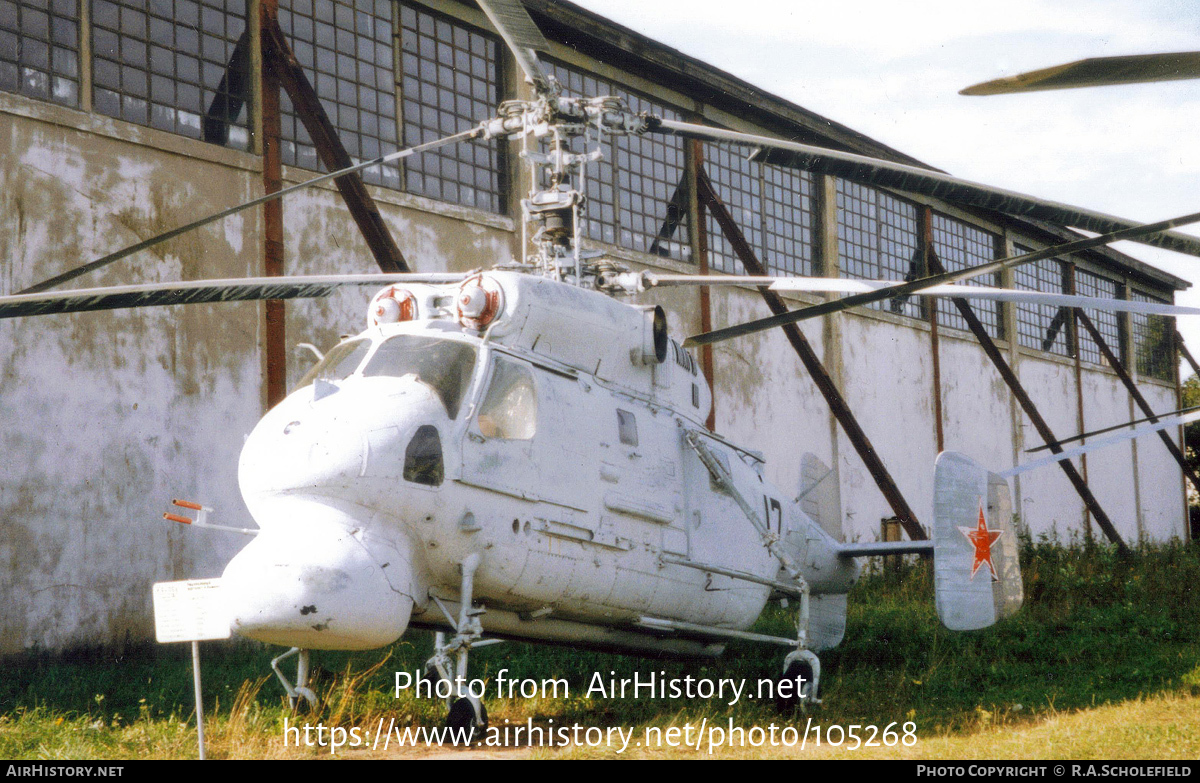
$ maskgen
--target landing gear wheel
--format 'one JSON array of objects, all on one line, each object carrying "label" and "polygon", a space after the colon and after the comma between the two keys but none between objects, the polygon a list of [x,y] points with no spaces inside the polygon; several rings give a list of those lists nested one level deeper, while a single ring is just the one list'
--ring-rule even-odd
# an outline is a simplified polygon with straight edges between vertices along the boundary
[{"label": "landing gear wheel", "polygon": [[452,701],[446,723],[447,727],[453,730],[472,730],[471,741],[482,739],[488,728],[488,717],[485,705],[479,703],[479,714],[477,718],[475,708],[469,698],[462,697]]},{"label": "landing gear wheel", "polygon": [[[794,713],[797,707],[809,701],[815,701],[817,695],[814,684],[814,671],[812,665],[806,660],[800,659],[791,661],[778,681],[776,691],[776,710],[783,714],[789,714]],[[803,682],[799,687],[801,692],[797,692],[797,678],[802,678]]]}]

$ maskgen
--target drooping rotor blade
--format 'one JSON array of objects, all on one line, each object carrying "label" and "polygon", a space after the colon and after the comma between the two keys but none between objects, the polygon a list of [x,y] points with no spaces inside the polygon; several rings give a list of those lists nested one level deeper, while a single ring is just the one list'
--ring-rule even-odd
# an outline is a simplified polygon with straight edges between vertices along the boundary
[{"label": "drooping rotor blade", "polygon": [[1200,52],[1179,52],[1091,58],[1031,71],[970,86],[960,91],[961,95],[978,96],[1108,85],[1142,83],[1200,78]]},{"label": "drooping rotor blade", "polygon": [[548,51],[548,45],[543,35],[519,0],[477,0],[479,5],[514,55],[515,60],[539,95],[549,92],[550,80],[536,53]]},{"label": "drooping rotor blade", "polygon": [[1007,478],[1097,450],[1156,431],[1186,424],[1200,420],[1200,410],[1181,416],[1177,416],[1161,419],[1153,423],[1143,424],[1125,432],[1120,433],[1080,446],[1025,463],[997,474]]},{"label": "drooping rotor blade", "polygon": [[[1141,225],[1134,221],[956,178],[940,172],[845,152],[762,136],[652,117],[649,129],[709,141],[722,141],[760,148],[751,159],[768,164],[802,169],[855,181],[924,195],[1013,215],[1039,219],[1096,233],[1108,233]],[[1195,256],[1200,256],[1200,239],[1177,232],[1149,232],[1138,235],[1136,241]]]},{"label": "drooping rotor blade", "polygon": [[822,316],[872,302],[912,295],[924,289],[939,285],[948,284],[1055,256],[1076,252],[1145,234],[1160,232],[1167,229],[1200,221],[1200,211],[1175,218],[1112,232],[1095,237],[1082,239],[956,271],[930,276],[913,281],[884,287],[870,292],[855,294],[836,300],[690,337],[684,343],[685,347],[714,343],[783,325]]},{"label": "drooping rotor blade", "polygon": [[[920,289],[911,296],[1015,302],[1165,316],[1200,315],[1200,308],[1130,300],[1051,293],[1047,292],[979,286],[941,284]],[[645,273],[644,278],[654,286],[703,285],[709,286],[732,285],[766,286],[775,291],[794,291],[814,293],[845,293],[850,294],[869,293],[896,287],[896,281],[835,278],[792,277],[758,277],[727,275],[664,275]]]},{"label": "drooping rotor blade", "polygon": [[[1057,441],[1059,445],[1070,443],[1150,421],[1161,421],[1165,418],[1200,411],[1200,406],[1193,406],[1149,417],[1145,417],[1104,428],[1091,431]],[[1047,444],[1033,449],[1027,449],[1025,453],[1035,453],[1051,449],[1051,445]]]},{"label": "drooping rotor blade", "polygon": [[170,305],[278,299],[317,298],[328,296],[343,286],[382,286],[399,282],[436,284],[457,282],[465,278],[463,274],[383,273],[379,274],[277,277],[201,280],[73,290],[48,293],[20,294],[0,297],[0,319],[29,316]]},{"label": "drooping rotor blade", "polygon": [[160,234],[104,256],[22,290],[18,294],[33,294],[48,290],[70,280],[195,229],[253,207],[309,187],[322,182],[447,145],[476,138],[485,132],[482,126],[450,136],[401,150],[361,163],[309,179],[303,182],[237,205]]}]

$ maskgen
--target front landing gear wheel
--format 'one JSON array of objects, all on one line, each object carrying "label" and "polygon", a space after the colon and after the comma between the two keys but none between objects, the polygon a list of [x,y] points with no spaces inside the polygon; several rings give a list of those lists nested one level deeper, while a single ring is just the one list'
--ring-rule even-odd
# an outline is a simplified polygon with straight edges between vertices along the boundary
[{"label": "front landing gear wheel", "polygon": [[796,655],[790,655],[785,659],[784,672],[777,682],[776,695],[776,708],[780,713],[789,714],[793,713],[797,707],[820,703],[818,696],[819,680],[819,663],[812,653]]},{"label": "front landing gear wheel", "polygon": [[470,741],[482,740],[488,729],[488,718],[486,708],[483,704],[479,702],[477,715],[475,705],[466,697],[457,698],[451,705],[446,723],[447,727],[456,731],[471,731]]}]

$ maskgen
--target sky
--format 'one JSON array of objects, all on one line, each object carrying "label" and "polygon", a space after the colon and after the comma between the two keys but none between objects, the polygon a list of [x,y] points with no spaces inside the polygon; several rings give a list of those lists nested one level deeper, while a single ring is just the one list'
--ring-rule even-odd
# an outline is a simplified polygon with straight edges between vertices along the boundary
[{"label": "sky", "polygon": [[[1200,211],[1200,80],[978,97],[960,96],[957,92],[970,84],[1088,57],[1200,50],[1200,3],[1187,0],[1008,0],[1003,4],[948,0],[811,2],[807,0],[574,0],[577,4],[869,136],[955,176],[1145,222]],[[1190,281],[1200,289],[1200,259],[1126,242],[1116,248]],[[1177,322],[1192,353],[1200,356],[1200,316],[1184,316]],[[1177,303],[1200,307],[1200,290],[1177,295]],[[1180,229],[1200,236],[1200,226]]]}]

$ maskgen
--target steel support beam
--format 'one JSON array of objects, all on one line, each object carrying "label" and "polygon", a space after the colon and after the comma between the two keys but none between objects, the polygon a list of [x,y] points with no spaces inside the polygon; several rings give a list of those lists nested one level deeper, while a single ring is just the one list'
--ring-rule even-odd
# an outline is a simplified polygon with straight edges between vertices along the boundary
[{"label": "steel support beam", "polygon": [[[932,370],[933,409],[935,421],[935,434],[938,453],[944,450],[944,433],[940,359],[940,344],[938,314],[938,306],[936,300],[929,300],[924,305],[930,330]],[[918,272],[921,276],[927,276],[930,264],[929,258],[933,251],[932,208],[924,205],[919,211],[920,238],[920,248],[922,267]]]},{"label": "steel support beam", "polygon": [[[1087,431],[1084,410],[1084,401],[1082,385],[1082,363],[1078,325],[1066,308],[1060,310],[1058,315],[1063,317],[1067,327],[1066,338],[1070,353],[1074,360],[1074,371],[1077,409],[1077,431],[1082,433]],[[1072,262],[1068,262],[1063,266],[1064,284],[1064,292],[1073,295],[1077,293],[1076,286],[1075,267]],[[1086,484],[1089,480],[1087,454],[1080,456],[1080,465],[1083,479]],[[1085,504],[1085,527],[1087,538],[1092,539],[1091,515]]]},{"label": "steel support beam", "polygon": [[[709,273],[708,260],[707,212],[704,202],[698,197],[699,187],[691,187],[687,189],[690,224],[689,231],[698,273],[705,276]],[[701,345],[700,354],[701,370],[709,386],[711,400],[710,411],[706,421],[706,428],[715,433],[716,409],[717,404],[712,344]],[[703,143],[692,139],[688,144],[685,162],[689,179],[695,181],[697,172],[703,168]],[[702,332],[712,331],[711,305],[711,295],[708,286],[699,286],[700,326]]]},{"label": "steel support beam", "polygon": [[1187,348],[1181,334],[1176,330],[1175,335],[1176,348],[1188,363],[1196,375],[1200,377],[1200,366]]},{"label": "steel support beam", "polygon": [[[794,323],[782,326],[785,335],[823,395],[832,411],[911,539],[924,540],[926,536],[915,514],[909,506],[827,371],[816,355],[810,344]],[[766,276],[766,271],[716,192],[702,165],[696,165],[697,197],[711,212],[749,275]],[[772,313],[779,314],[787,312],[788,308],[779,295],[765,287],[758,288]]]},{"label": "steel support beam", "polygon": [[[279,82],[273,69],[264,66],[261,73],[261,96],[263,171],[264,194],[277,193],[282,188],[281,129]],[[266,408],[271,408],[286,396],[286,346],[284,301],[280,300],[268,300],[264,303],[265,401]],[[281,276],[284,272],[283,218],[281,199],[275,199],[263,204],[264,236],[263,244],[264,260],[264,276]],[[278,7],[277,0],[262,0],[260,7],[260,29],[278,25],[277,19]]]},{"label": "steel support beam", "polygon": [[[329,172],[352,166],[353,162],[341,142],[316,93],[291,49],[278,23],[277,16],[263,14],[262,37],[264,74],[273,73],[277,83],[287,91],[298,116],[305,126],[324,165]],[[361,177],[356,172],[336,179],[335,183],[381,270],[385,272],[409,272],[409,268]]]},{"label": "steel support beam", "polygon": [[[983,349],[1002,377],[1041,437],[1054,453],[1059,453],[1063,450],[1050,428],[1027,393],[968,302],[961,298],[954,298],[953,301]],[[1129,552],[1128,548],[1080,474],[1068,459],[1058,463],[1107,537],[1125,554]],[[928,257],[931,264],[930,272],[937,274],[945,271],[936,254],[931,252]]]},{"label": "steel support beam", "polygon": [[[1107,344],[1100,332],[1088,315],[1076,307],[1075,312],[1078,323],[1085,329],[1099,348],[1102,354],[1125,386],[1133,400],[1151,421],[1158,421],[1156,414],[1140,391],[1127,369]],[[1188,481],[1200,492],[1200,478],[1187,464],[1186,458],[1178,445],[1165,430],[1160,430],[1157,434],[1180,467]]]}]

